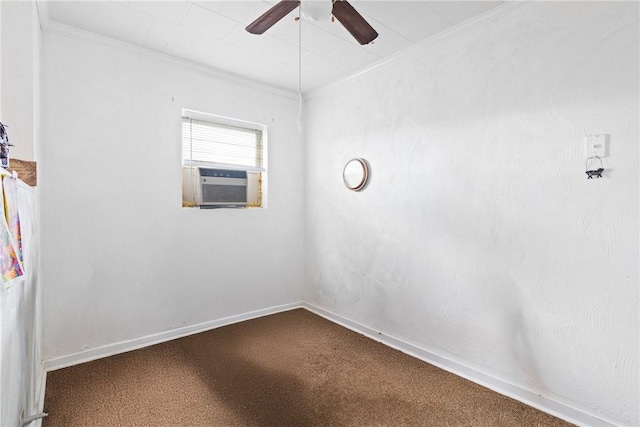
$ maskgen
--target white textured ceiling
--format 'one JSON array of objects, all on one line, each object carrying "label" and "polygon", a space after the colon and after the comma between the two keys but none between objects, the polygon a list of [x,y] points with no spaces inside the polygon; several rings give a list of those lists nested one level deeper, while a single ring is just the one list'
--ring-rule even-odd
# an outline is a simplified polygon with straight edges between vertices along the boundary
[{"label": "white textured ceiling", "polygon": [[[70,1],[44,0],[44,19],[98,34],[134,45],[171,55],[283,88],[297,90],[299,73],[299,24],[295,19],[300,9],[295,10],[262,35],[253,35],[245,31],[245,27],[275,4],[278,0],[248,1],[199,1],[195,0],[161,1],[134,0],[130,1]],[[302,23],[302,91],[308,91],[347,76],[409,46],[501,5],[502,1],[349,1],[380,35],[372,44],[360,46],[339,22]]]}]

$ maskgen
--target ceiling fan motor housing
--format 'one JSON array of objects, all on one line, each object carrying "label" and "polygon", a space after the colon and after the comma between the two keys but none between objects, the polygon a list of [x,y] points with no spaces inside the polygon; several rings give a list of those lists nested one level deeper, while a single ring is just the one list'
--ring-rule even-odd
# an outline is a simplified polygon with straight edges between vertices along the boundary
[{"label": "ceiling fan motor housing", "polygon": [[299,0],[282,0],[272,7],[248,26],[245,29],[252,34],[262,34],[300,5],[303,18],[315,21],[334,16],[361,45],[369,44],[379,35],[371,26],[355,9],[347,0],[302,0],[302,5]]}]

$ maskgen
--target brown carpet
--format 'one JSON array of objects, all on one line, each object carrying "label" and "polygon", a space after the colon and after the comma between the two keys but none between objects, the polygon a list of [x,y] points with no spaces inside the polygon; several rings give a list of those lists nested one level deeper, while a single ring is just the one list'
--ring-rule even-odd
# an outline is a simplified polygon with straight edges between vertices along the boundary
[{"label": "brown carpet", "polygon": [[50,413],[43,426],[566,426],[570,424],[369,339],[304,310],[300,309],[228,326],[135,351],[51,372],[47,376],[45,411]]}]

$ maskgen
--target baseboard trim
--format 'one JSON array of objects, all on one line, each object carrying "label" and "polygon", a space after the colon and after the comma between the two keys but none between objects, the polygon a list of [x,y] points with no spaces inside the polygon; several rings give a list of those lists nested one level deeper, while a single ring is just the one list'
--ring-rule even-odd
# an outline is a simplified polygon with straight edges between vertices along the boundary
[{"label": "baseboard trim", "polygon": [[582,426],[615,426],[618,422],[593,415],[541,394],[510,383],[493,375],[456,361],[452,358],[385,334],[359,323],[320,307],[306,302],[295,302],[214,320],[103,346],[43,361],[44,373],[42,384],[40,405],[44,406],[44,394],[47,372],[142,348],[217,328],[269,315],[301,308],[305,309],[328,320],[404,353],[488,388],[498,393],[512,398],[574,424]]},{"label": "baseboard trim", "polygon": [[59,357],[46,360],[43,363],[44,370],[47,372],[127,352],[206,331],[228,325],[265,316],[304,307],[302,302],[296,302],[287,304],[276,306],[218,319],[197,324],[174,329],[130,340],[127,340],[90,349]]},{"label": "baseboard trim", "polygon": [[304,302],[301,307],[328,320],[404,353],[488,388],[500,394],[507,396],[574,424],[582,426],[616,426],[616,422],[612,420],[606,420],[535,392],[510,383],[493,375],[488,374],[477,369],[463,364],[450,358],[394,337],[387,335],[354,321],[312,304]]}]

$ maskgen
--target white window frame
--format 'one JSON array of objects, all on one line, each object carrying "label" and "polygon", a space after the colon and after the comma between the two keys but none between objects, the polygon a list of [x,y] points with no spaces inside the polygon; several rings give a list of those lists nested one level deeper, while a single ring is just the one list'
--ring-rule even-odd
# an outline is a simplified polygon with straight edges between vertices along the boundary
[{"label": "white window frame", "polygon": [[[262,174],[261,179],[261,188],[262,198],[260,208],[267,208],[268,200],[268,145],[267,126],[263,124],[207,113],[189,109],[182,109],[181,124],[180,123],[181,135],[181,142],[180,146],[181,150],[181,167],[196,166],[203,166],[213,168],[240,170],[250,172],[259,172]],[[184,143],[182,140],[182,121],[184,118],[217,124],[243,128],[249,130],[257,130],[261,132],[262,136],[262,167],[236,165],[224,163],[211,162],[191,161],[185,164],[185,160],[182,155],[182,148]]]}]

